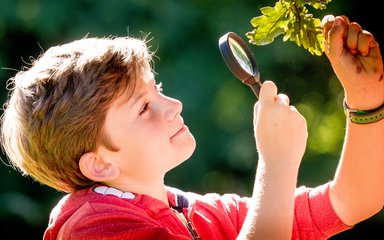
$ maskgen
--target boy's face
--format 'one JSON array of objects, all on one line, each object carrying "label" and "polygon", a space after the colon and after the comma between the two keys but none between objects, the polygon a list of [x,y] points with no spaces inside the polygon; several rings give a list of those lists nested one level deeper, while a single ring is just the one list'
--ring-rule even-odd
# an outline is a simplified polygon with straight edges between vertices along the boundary
[{"label": "boy's face", "polygon": [[102,146],[98,147],[104,158],[108,158],[120,167],[120,177],[125,177],[124,181],[137,181],[137,183],[145,181],[151,181],[164,177],[165,173],[187,159],[191,156],[196,146],[195,140],[193,136],[185,125],[183,119],[180,114],[182,110],[182,103],[178,100],[167,97],[161,93],[155,83],[152,73],[148,72],[142,78],[137,80],[136,88],[131,98],[127,101],[127,97],[123,95],[114,101],[107,113],[104,128],[104,133],[114,148],[118,149],[118,152],[110,151]]}]

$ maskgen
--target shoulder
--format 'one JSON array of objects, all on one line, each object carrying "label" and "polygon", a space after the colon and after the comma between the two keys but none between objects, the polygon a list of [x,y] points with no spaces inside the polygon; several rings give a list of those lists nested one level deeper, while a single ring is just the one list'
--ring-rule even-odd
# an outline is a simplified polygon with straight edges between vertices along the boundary
[{"label": "shoulder", "polygon": [[[126,213],[141,212],[146,211],[146,205],[151,205],[152,201],[153,200],[143,195],[120,191],[115,189],[102,186],[96,186],[78,191],[64,196],[52,210],[50,218],[52,219],[59,218],[67,218],[75,214],[88,215],[102,214],[106,212],[110,213],[114,212],[128,214]],[[147,211],[151,211],[150,207]]]},{"label": "shoulder", "polygon": [[[183,193],[188,197],[189,205],[188,214],[193,223],[195,228],[199,233],[202,238],[217,239],[235,239],[243,223],[247,213],[249,204],[249,198],[240,196],[236,194],[227,194],[209,193],[202,195],[189,192]],[[209,224],[210,228],[206,228]]]},{"label": "shoulder", "polygon": [[[106,188],[96,189],[93,187],[64,196],[54,208],[51,213],[49,225],[45,232],[44,237],[45,240],[58,239],[84,239],[85,236],[90,239],[110,239],[108,234],[113,233],[113,239],[128,239],[132,238],[141,239],[152,239],[153,236],[163,236],[158,239],[174,239],[167,228],[165,228],[153,217],[162,212],[163,206],[159,202],[144,195],[137,194],[123,193]],[[175,238],[179,240],[184,238]]]},{"label": "shoulder", "polygon": [[203,205],[215,207],[228,207],[232,205],[247,205],[250,197],[244,197],[237,194],[229,193],[224,194],[214,193],[199,194],[192,192],[187,191],[183,191],[177,188],[167,187],[168,197],[172,203],[172,199],[180,201],[180,199],[187,199],[188,203],[192,205]]}]

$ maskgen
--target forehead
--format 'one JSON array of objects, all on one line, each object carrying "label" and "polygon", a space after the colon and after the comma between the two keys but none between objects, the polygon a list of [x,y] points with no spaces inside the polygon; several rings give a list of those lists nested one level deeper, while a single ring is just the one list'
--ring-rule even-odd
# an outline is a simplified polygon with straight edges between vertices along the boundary
[{"label": "forehead", "polygon": [[150,84],[155,81],[154,78],[154,74],[151,70],[147,70],[143,69],[137,76],[133,83],[118,96],[115,100],[115,104],[120,105],[125,104],[125,103],[134,101],[139,98],[143,95],[143,91],[146,85]]},{"label": "forehead", "polygon": [[138,75],[135,81],[135,85],[132,93],[132,97],[136,97],[134,96],[140,94],[140,93],[143,87],[154,81],[154,75],[152,71],[148,70],[143,70],[139,76]]},{"label": "forehead", "polygon": [[148,70],[143,70],[141,76],[140,75],[136,81],[138,82],[135,84],[140,84],[141,81],[141,83],[145,82],[143,83],[148,83],[154,80],[154,74],[151,70],[147,69]]}]

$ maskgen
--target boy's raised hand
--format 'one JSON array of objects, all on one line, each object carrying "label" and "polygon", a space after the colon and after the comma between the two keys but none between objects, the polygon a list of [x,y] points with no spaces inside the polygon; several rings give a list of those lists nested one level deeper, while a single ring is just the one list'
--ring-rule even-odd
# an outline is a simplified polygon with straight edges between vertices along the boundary
[{"label": "boy's raised hand", "polygon": [[[252,199],[249,210],[238,239],[268,239],[272,240],[291,239],[294,214],[294,196],[297,180],[298,169],[305,151],[307,136],[307,126],[306,121],[302,115],[292,106],[290,106],[289,98],[284,94],[278,94],[276,85],[271,81],[265,81],[260,89],[259,100],[254,107],[254,131],[259,158],[255,179]],[[270,228],[272,223],[275,228]]]},{"label": "boy's raised hand", "polygon": [[[331,183],[329,192],[332,206],[336,213],[344,223],[351,226],[374,215],[382,209],[384,198],[382,187],[384,181],[383,138],[379,135],[383,132],[384,122],[380,119],[377,123],[359,124],[347,121],[344,143],[338,167],[334,179]],[[384,103],[383,61],[378,44],[372,34],[364,30],[358,23],[350,22],[346,16],[326,16],[323,20],[323,32],[325,39],[324,45],[326,54],[334,70],[344,89],[345,99],[349,108],[360,110],[374,110]]]},{"label": "boy's raised hand", "polygon": [[282,164],[285,162],[298,167],[300,163],[305,150],[307,138],[307,126],[306,121],[302,115],[297,111],[295,107],[288,105],[290,104],[289,99],[285,94],[278,94],[276,85],[271,81],[265,81],[260,91],[259,102],[255,105],[254,114],[254,131],[258,150],[260,157],[267,163],[275,163]]},{"label": "boy's raised hand", "polygon": [[325,39],[325,54],[329,59],[336,74],[344,88],[346,101],[349,107],[353,109],[367,110],[376,108],[383,104],[384,100],[384,92],[383,63],[382,58],[378,44],[372,34],[362,29],[358,23],[352,22],[345,16],[335,16],[328,15],[323,18],[323,32]]}]

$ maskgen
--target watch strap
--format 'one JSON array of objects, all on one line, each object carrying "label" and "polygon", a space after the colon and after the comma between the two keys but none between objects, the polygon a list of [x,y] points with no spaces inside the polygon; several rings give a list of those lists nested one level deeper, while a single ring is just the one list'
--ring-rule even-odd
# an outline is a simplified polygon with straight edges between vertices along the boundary
[{"label": "watch strap", "polygon": [[346,116],[349,118],[351,122],[359,124],[367,124],[376,122],[381,120],[384,119],[384,104],[377,108],[370,110],[361,110],[353,109],[349,108],[347,104],[346,105],[346,100],[344,99],[343,105]]}]

